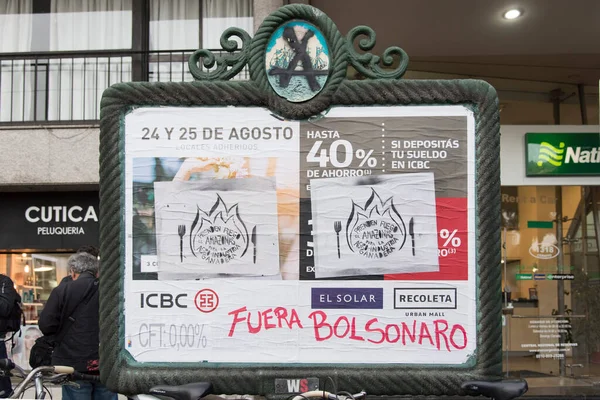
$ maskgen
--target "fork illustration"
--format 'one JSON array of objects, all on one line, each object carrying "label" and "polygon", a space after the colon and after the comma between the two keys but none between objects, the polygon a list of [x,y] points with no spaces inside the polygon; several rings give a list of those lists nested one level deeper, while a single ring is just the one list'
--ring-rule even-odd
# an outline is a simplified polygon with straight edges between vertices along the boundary
[{"label": "fork illustration", "polygon": [[340,244],[339,233],[340,233],[342,228],[341,221],[335,221],[334,224],[334,229],[336,233],[337,239],[337,244],[338,258],[341,258],[340,251]]},{"label": "fork illustration", "polygon": [[178,228],[178,233],[180,237],[180,259],[182,263],[183,261],[183,238],[186,232],[186,228],[185,225],[179,225]]}]

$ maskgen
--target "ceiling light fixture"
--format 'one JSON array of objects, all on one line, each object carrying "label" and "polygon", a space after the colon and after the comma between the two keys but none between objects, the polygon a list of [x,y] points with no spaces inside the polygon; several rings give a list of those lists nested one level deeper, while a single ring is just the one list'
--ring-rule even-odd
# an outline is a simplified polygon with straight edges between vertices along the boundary
[{"label": "ceiling light fixture", "polygon": [[520,17],[521,15],[522,17],[522,11],[518,9],[510,9],[503,14],[503,16],[505,19],[512,20]]}]

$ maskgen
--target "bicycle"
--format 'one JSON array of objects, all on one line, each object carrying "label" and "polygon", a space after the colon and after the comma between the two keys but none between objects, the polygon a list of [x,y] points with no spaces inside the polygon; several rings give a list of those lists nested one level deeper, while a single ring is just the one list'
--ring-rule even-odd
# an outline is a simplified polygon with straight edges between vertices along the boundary
[{"label": "bicycle", "polygon": [[[526,380],[506,380],[504,381],[467,381],[462,384],[461,388],[468,393],[475,396],[484,396],[494,400],[510,400],[518,398],[528,391],[528,386]],[[162,385],[151,388],[147,394],[142,394],[132,397],[132,399],[139,400],[153,400],[159,398],[154,396],[168,397],[177,400],[198,400],[212,394],[212,384],[208,382],[200,382],[183,385],[175,386]],[[366,392],[362,391],[359,393],[353,394],[341,391],[342,392],[333,393],[323,390],[316,390],[308,392],[292,395],[287,400],[305,400],[313,398],[325,400],[364,400],[366,397]]]},{"label": "bicycle", "polygon": [[35,399],[46,399],[46,391],[52,397],[45,383],[59,384],[60,385],[66,384],[77,385],[74,381],[76,380],[100,382],[99,376],[79,373],[75,371],[72,367],[62,366],[41,366],[34,369],[28,373],[9,359],[0,359],[0,371],[6,376],[12,376],[12,371],[16,371],[22,380],[13,390],[12,394],[7,398],[14,399],[18,399],[30,388],[35,387]]},{"label": "bicycle", "polygon": [[[20,397],[29,387],[35,387],[35,399],[45,399],[47,389],[44,384],[46,382],[54,384],[77,384],[71,381],[78,380],[101,382],[99,376],[77,373],[72,367],[58,366],[42,366],[34,369],[28,373],[8,359],[0,359],[0,370],[5,374],[15,370],[24,378],[17,386],[9,398],[15,399]],[[130,397],[136,400],[148,400],[170,398],[176,400],[199,400],[213,394],[213,385],[209,382],[196,382],[182,385],[158,385],[151,388],[148,392]],[[528,389],[527,382],[523,380],[511,380],[507,381],[468,381],[461,384],[462,389],[472,395],[485,396],[493,400],[511,400],[523,395]],[[334,393],[323,390],[315,390],[289,396],[289,400],[304,400],[315,398],[326,400],[364,400],[367,393],[363,391],[355,394],[341,391]],[[216,399],[222,399],[217,396],[212,396]]]}]

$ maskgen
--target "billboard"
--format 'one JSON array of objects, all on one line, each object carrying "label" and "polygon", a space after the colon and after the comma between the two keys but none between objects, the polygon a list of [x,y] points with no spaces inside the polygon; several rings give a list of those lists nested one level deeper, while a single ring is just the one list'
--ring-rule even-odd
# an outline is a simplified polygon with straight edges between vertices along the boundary
[{"label": "billboard", "polygon": [[[285,391],[285,382],[323,382],[331,377],[348,391],[366,390],[369,394],[459,394],[464,380],[497,378],[501,375],[500,216],[499,124],[496,91],[482,81],[402,81],[408,58],[399,47],[385,52],[400,57],[394,69],[381,69],[381,59],[369,53],[359,56],[353,43],[360,34],[375,39],[371,29],[359,26],[343,37],[326,15],[307,5],[287,5],[267,18],[253,40],[243,30],[226,30],[221,43],[236,35],[243,45],[216,59],[208,50],[199,50],[190,58],[190,71],[199,82],[117,84],[104,92],[101,114],[101,335],[101,377],[112,390],[133,395],[156,384],[211,381],[219,393],[273,394]],[[248,66],[251,80],[225,82]],[[368,79],[352,81],[345,79],[350,65]],[[361,41],[360,49],[366,51],[373,42]]]}]

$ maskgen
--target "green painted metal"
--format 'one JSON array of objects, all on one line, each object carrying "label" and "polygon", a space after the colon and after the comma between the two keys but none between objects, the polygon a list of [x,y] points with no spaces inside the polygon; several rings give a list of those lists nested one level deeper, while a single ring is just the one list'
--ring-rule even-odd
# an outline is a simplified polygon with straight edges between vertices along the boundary
[{"label": "green painted metal", "polygon": [[[498,100],[495,90],[487,82],[472,80],[400,80],[408,65],[408,55],[398,47],[389,47],[380,58],[370,53],[360,54],[354,47],[355,40],[362,35],[367,36],[357,44],[360,51],[369,51],[375,46],[375,32],[367,27],[355,27],[344,37],[330,19],[318,9],[307,5],[293,4],[281,8],[265,19],[253,38],[240,29],[230,28],[223,33],[221,44],[226,53],[222,55],[200,49],[189,60],[190,71],[197,81],[185,83],[121,83],[108,88],[103,95],[101,107],[100,168],[100,227],[102,262],[100,311],[101,319],[101,379],[112,389],[125,394],[141,393],[158,384],[180,384],[203,380],[212,381],[217,393],[244,393],[264,395],[275,393],[275,379],[318,377],[323,385],[330,377],[339,388],[354,392],[364,389],[372,395],[461,395],[460,383],[473,379],[499,379],[502,374],[501,341],[501,283],[500,212],[499,123]],[[124,347],[124,222],[122,212],[124,208],[123,118],[133,108],[149,106],[218,106],[265,107],[283,118],[301,120],[317,118],[331,107],[344,105],[362,106],[389,105],[463,105],[474,112],[476,137],[476,270],[478,345],[468,365],[459,367],[420,367],[388,364],[336,365],[334,359],[330,365],[227,365],[138,363],[133,360]],[[265,64],[265,47],[276,29],[292,20],[306,21],[320,30],[327,41],[330,60],[327,82],[317,96],[302,102],[291,102],[275,93],[269,82]],[[250,81],[228,81],[247,66],[250,72]],[[349,65],[369,80],[346,80]],[[240,49],[230,38],[236,36],[243,42]],[[395,69],[384,68],[397,64]],[[209,72],[203,69],[216,67]]]},{"label": "green painted metal", "polygon": [[[247,32],[239,28],[228,28],[222,35],[220,39],[220,43],[222,47],[227,53],[223,55],[216,55],[209,50],[203,49],[196,50],[190,57],[188,64],[190,72],[195,79],[200,80],[228,80],[236,76],[246,65],[248,59],[249,49],[251,38]],[[202,59],[202,66],[207,69],[213,68],[216,63],[216,68],[212,71],[208,72],[201,69],[198,65],[199,59]],[[242,41],[242,47],[240,48],[237,41],[229,39],[236,37]]]},{"label": "green painted metal", "polygon": [[[395,46],[387,48],[383,53],[382,57],[377,56],[370,53],[361,54],[356,51],[355,44],[356,39],[363,35],[367,37],[359,40],[358,45],[359,49],[363,51],[369,51],[376,45],[376,35],[373,29],[367,26],[357,26],[349,31],[347,35],[347,50],[350,60],[350,64],[360,73],[365,77],[372,79],[397,79],[402,77],[406,71],[409,62],[409,58],[407,54],[402,48]],[[394,68],[395,61],[398,56],[398,65]],[[382,68],[380,64],[387,68]]]}]

